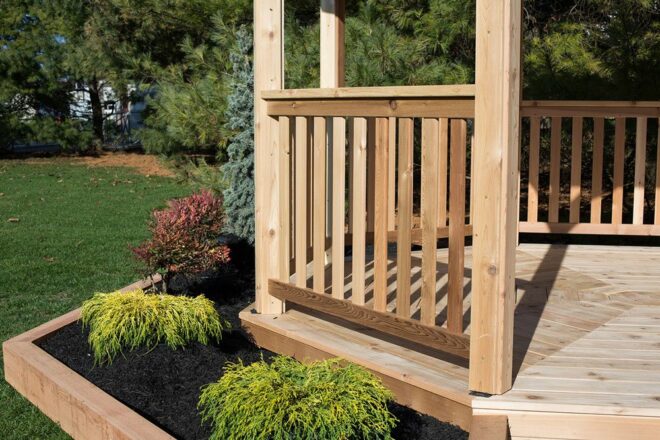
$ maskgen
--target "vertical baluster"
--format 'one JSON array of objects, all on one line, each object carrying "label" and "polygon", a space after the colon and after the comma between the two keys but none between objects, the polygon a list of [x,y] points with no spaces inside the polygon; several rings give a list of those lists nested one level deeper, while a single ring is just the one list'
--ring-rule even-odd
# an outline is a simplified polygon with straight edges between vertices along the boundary
[{"label": "vertical baluster", "polygon": [[296,203],[295,218],[295,257],[296,285],[299,287],[306,287],[307,271],[307,196],[306,192],[307,188],[307,151],[308,147],[307,126],[308,119],[304,117],[296,117],[295,138],[295,199]]},{"label": "vertical baluster", "polygon": [[374,310],[385,311],[387,303],[387,284],[388,257],[387,223],[388,191],[389,143],[388,139],[389,131],[387,118],[376,118],[375,158],[374,231]]},{"label": "vertical baluster", "polygon": [[352,146],[353,180],[352,203],[353,207],[352,270],[352,300],[354,304],[364,305],[365,301],[365,257],[366,235],[366,197],[367,135],[366,118],[353,118],[353,127],[352,131],[353,139]]},{"label": "vertical baluster", "polygon": [[592,190],[590,222],[594,224],[601,224],[602,193],[603,161],[604,137],[604,118],[594,118],[594,141],[593,152],[592,175]]},{"label": "vertical baluster", "polygon": [[367,162],[368,160],[367,172],[367,232],[373,232],[374,230],[375,198],[374,200],[375,190],[375,158],[376,124],[375,118],[369,118],[367,121]]},{"label": "vertical baluster", "polygon": [[450,197],[449,212],[449,251],[448,286],[447,327],[451,332],[462,333],[463,329],[463,297],[464,263],[465,217],[465,185],[467,128],[465,119],[452,119],[451,124]]},{"label": "vertical baluster", "polygon": [[314,201],[320,201],[320,203],[314,203],[313,232],[313,290],[319,293],[325,292],[325,272],[326,238],[326,205],[324,202],[326,196],[325,189],[326,177],[325,173],[326,169],[326,160],[327,126],[325,117],[316,117],[314,120],[314,143],[313,160],[314,176],[313,187]]},{"label": "vertical baluster", "polygon": [[529,163],[528,194],[527,217],[527,222],[536,223],[538,220],[538,192],[539,176],[540,154],[540,117],[530,117],[530,140]]},{"label": "vertical baluster", "polygon": [[413,118],[400,118],[399,123],[399,147],[398,170],[398,217],[397,240],[397,287],[396,308],[398,316],[410,318],[411,268],[411,254],[412,207],[413,193],[412,171],[413,161]]},{"label": "vertical baluster", "polygon": [[560,184],[561,152],[561,143],[562,121],[562,117],[553,117],[551,123],[551,148],[550,171],[549,198],[549,209],[548,222],[558,222],[559,218],[559,202],[561,189]]},{"label": "vertical baluster", "polygon": [[660,117],[658,120],[657,153],[656,154],[656,165],[655,163],[656,171],[655,198],[655,203],[654,207],[655,211],[654,216],[654,224],[660,224]]},{"label": "vertical baluster", "polygon": [[290,188],[291,142],[290,117],[279,117],[279,148],[278,163],[280,180],[279,181],[279,188],[280,198],[279,223],[282,229],[281,234],[281,241],[279,257],[280,262],[279,267],[280,272],[279,277],[282,282],[290,283],[291,265],[291,243],[290,239],[291,233],[291,207]]},{"label": "vertical baluster", "polygon": [[435,325],[436,283],[436,264],[437,258],[436,251],[437,241],[438,187],[438,175],[439,131],[439,121],[435,119],[422,119],[422,160],[421,183],[421,217],[422,239],[422,268],[421,307],[421,323],[427,325]]},{"label": "vertical baluster", "polygon": [[344,270],[345,260],[344,256],[345,250],[345,166],[346,132],[346,122],[344,118],[335,117],[333,120],[333,167],[332,165],[333,175],[332,232],[332,296],[337,299],[344,299]]},{"label": "vertical baluster", "polygon": [[313,185],[315,173],[314,167],[313,165],[314,155],[312,150],[314,145],[314,117],[307,117],[307,152],[307,171],[306,204],[307,210],[306,214],[307,218],[306,234],[307,254],[311,258],[313,254],[313,234],[314,200]]},{"label": "vertical baluster", "polygon": [[571,175],[570,198],[570,210],[569,219],[570,223],[579,223],[580,219],[581,186],[582,154],[583,130],[583,117],[574,117],[572,120],[572,140],[571,163]]},{"label": "vertical baluster", "polygon": [[633,224],[644,224],[644,200],[645,184],[646,162],[646,149],[647,127],[647,117],[637,117],[636,138],[634,186],[633,217]]},{"label": "vertical baluster", "polygon": [[[469,195],[468,214],[468,220],[469,224],[473,224],[474,214],[474,210],[473,212],[475,194],[474,187],[474,171],[475,167],[474,154],[473,145],[474,147],[474,132],[470,137],[470,190]],[[517,190],[520,191],[520,188]],[[520,170],[520,163],[519,168]]]},{"label": "vertical baluster", "polygon": [[395,202],[396,202],[395,192],[396,176],[396,117],[390,117],[388,123],[389,131],[388,138],[389,142],[388,163],[388,224],[388,231],[394,231],[396,222]]},{"label": "vertical baluster", "polygon": [[626,118],[617,118],[615,126],[615,141],[614,164],[613,200],[612,203],[612,224],[621,224],[623,216],[623,193],[624,171],[625,149],[625,144]]},{"label": "vertical baluster", "polygon": [[449,133],[449,121],[446,117],[439,120],[439,147],[438,170],[438,180],[439,184],[438,189],[438,227],[447,227],[447,177],[448,155]]}]

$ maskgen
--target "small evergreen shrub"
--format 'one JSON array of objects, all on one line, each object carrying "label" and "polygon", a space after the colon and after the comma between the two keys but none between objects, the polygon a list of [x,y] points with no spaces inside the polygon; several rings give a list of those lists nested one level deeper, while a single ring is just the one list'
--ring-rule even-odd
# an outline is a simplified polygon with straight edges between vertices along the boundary
[{"label": "small evergreen shrub", "polygon": [[160,273],[167,279],[176,273],[195,274],[216,268],[229,262],[229,248],[218,241],[223,228],[222,199],[208,190],[187,197],[170,201],[167,209],[153,212],[153,218],[149,226],[151,238],[132,250],[134,254],[144,264],[149,274]]},{"label": "small evergreen shrub", "polygon": [[255,228],[254,209],[254,133],[253,105],[254,101],[253,89],[254,81],[253,76],[252,53],[253,39],[250,31],[246,28],[241,28],[236,34],[236,46],[230,55],[233,68],[231,91],[227,98],[226,129],[234,134],[228,146],[228,160],[222,169],[223,173],[229,184],[228,188],[224,191],[224,206],[227,217],[225,227],[226,231],[246,240],[249,244],[254,244],[254,232]]},{"label": "small evergreen shrub", "polygon": [[133,350],[140,347],[152,348],[162,342],[174,349],[195,341],[206,344],[213,340],[220,340],[224,329],[230,325],[220,317],[212,302],[202,295],[196,297],[176,296],[164,294],[148,294],[139,289],[128,292],[97,293],[90,299],[84,302],[81,311],[82,326],[90,328],[88,340],[97,363],[111,363],[116,356],[125,349]]},{"label": "small evergreen shrub", "polygon": [[225,366],[225,373],[218,381],[203,388],[198,406],[204,422],[211,422],[213,429],[211,440],[257,439],[264,440],[292,440],[305,439],[312,440],[389,439],[396,420],[388,410],[387,403],[394,397],[378,378],[363,368],[353,364],[342,366],[339,359],[335,359],[304,365],[289,357],[279,356],[269,365],[264,360],[245,366],[241,362]]}]

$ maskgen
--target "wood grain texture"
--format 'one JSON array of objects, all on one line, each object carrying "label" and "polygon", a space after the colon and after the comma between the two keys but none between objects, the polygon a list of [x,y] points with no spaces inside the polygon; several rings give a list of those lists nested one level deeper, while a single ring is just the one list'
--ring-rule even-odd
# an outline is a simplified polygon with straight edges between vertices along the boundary
[{"label": "wood grain texture", "polygon": [[436,285],[436,256],[437,240],[436,236],[438,207],[438,155],[440,147],[439,142],[439,121],[435,119],[422,119],[422,126],[421,203],[422,251],[422,265],[421,310],[421,323],[430,326],[435,325]]},{"label": "wood grain texture", "polygon": [[389,145],[389,131],[387,118],[376,118],[375,163],[374,225],[374,310],[385,310],[387,302],[388,247],[387,227],[388,219],[388,209]]},{"label": "wood grain texture", "polygon": [[527,216],[527,221],[533,223],[538,221],[538,198],[540,155],[540,117],[533,117],[530,121],[530,136],[529,159],[528,195]]},{"label": "wood grain texture", "polygon": [[254,109],[255,123],[255,253],[256,307],[261,313],[283,313],[283,304],[267,293],[267,279],[280,276],[282,271],[280,267],[281,260],[275,257],[279,255],[288,238],[282,234],[280,194],[280,189],[277,163],[279,154],[279,121],[268,116],[267,103],[260,97],[263,90],[278,90],[284,87],[283,74],[283,0],[263,0],[254,15],[254,62],[255,76],[254,80],[255,100]]},{"label": "wood grain texture", "polygon": [[272,116],[302,116],[355,117],[451,117],[470,118],[474,117],[474,101],[470,99],[426,99],[422,98],[416,99],[352,99],[334,100],[330,99],[316,100],[267,101],[268,114]]},{"label": "wood grain texture", "polygon": [[290,117],[281,117],[279,121],[279,148],[278,157],[279,189],[280,197],[279,220],[283,239],[278,253],[280,276],[280,280],[289,280],[292,271],[290,263],[292,258],[291,253],[291,210],[292,202],[291,171],[292,157],[292,135],[291,128],[294,124]]},{"label": "wood grain texture", "polygon": [[572,117],[572,139],[571,160],[570,195],[570,204],[569,223],[580,223],[580,218],[581,189],[582,183],[581,177],[582,167],[582,155],[583,133],[583,117]]},{"label": "wood grain texture", "polygon": [[327,245],[326,240],[326,205],[324,202],[326,199],[326,177],[327,164],[326,159],[327,137],[327,119],[318,117],[314,119],[314,131],[313,164],[314,171],[312,192],[314,196],[313,217],[313,289],[318,292],[325,292],[325,262]]},{"label": "wood grain texture", "polygon": [[345,249],[345,204],[346,140],[346,120],[343,118],[333,118],[332,176],[332,252],[332,295],[336,298],[344,299],[345,275],[344,271]]},{"label": "wood grain texture", "polygon": [[451,119],[450,191],[449,246],[447,328],[451,331],[459,334],[463,332],[463,299],[465,224],[465,203],[466,191],[465,182],[467,143],[467,124],[465,120]]},{"label": "wood grain texture", "polygon": [[307,208],[307,197],[308,181],[307,177],[308,167],[308,154],[309,150],[308,139],[308,120],[304,117],[297,117],[295,120],[295,145],[294,149],[295,171],[295,226],[294,230],[295,240],[295,262],[296,284],[300,287],[306,287],[307,277],[307,254],[308,248],[307,237],[308,239],[307,230],[309,224]]},{"label": "wood grain texture", "polygon": [[602,203],[602,190],[603,168],[604,140],[604,118],[594,118],[594,137],[592,171],[591,200],[591,204],[590,223],[597,224],[601,223]]},{"label": "wood grain texture", "polygon": [[469,389],[492,394],[506,392],[512,384],[513,323],[515,300],[515,249],[517,241],[519,131],[521,22],[522,8],[520,0],[480,0],[476,7],[476,58],[475,143],[474,147],[475,171],[475,201],[473,227],[474,267],[472,274],[471,345]]},{"label": "wood grain texture", "polygon": [[477,415],[473,416],[469,438],[469,440],[510,440],[508,422],[508,418],[506,414],[500,415]]},{"label": "wood grain texture", "polygon": [[615,149],[614,151],[612,205],[612,224],[622,224],[623,220],[624,177],[625,142],[626,132],[626,118],[617,118],[615,125]]},{"label": "wood grain texture", "polygon": [[634,188],[633,213],[633,224],[644,224],[644,196],[645,188],[646,166],[647,122],[647,118],[643,117],[637,117],[636,136],[635,161]]},{"label": "wood grain texture", "polygon": [[448,180],[448,164],[449,142],[449,118],[440,118],[439,123],[439,140],[440,146],[438,162],[438,171],[437,169],[439,186],[438,193],[438,227],[446,227],[448,220],[447,212]]},{"label": "wood grain texture", "polygon": [[453,334],[439,327],[425,326],[414,320],[398,317],[394,315],[354,305],[350,301],[336,299],[323,294],[318,294],[308,289],[301,288],[274,280],[270,280],[269,287],[273,295],[284,301],[289,301],[307,308],[368,327],[396,337],[404,339],[467,359],[469,355],[469,347],[470,343],[467,337]]},{"label": "wood grain texture", "polygon": [[363,305],[365,301],[365,272],[366,220],[367,146],[367,124],[365,118],[353,118],[353,125],[353,199],[352,203],[353,207],[352,268],[352,302],[357,305]]},{"label": "wood grain texture", "polygon": [[397,294],[396,305],[397,315],[406,318],[410,318],[410,307],[411,263],[410,258],[413,204],[413,120],[408,118],[401,118],[399,124],[398,197],[398,223],[397,234]]},{"label": "wood grain texture", "polygon": [[551,146],[550,169],[549,194],[548,217],[548,222],[558,222],[559,218],[559,205],[561,189],[560,184],[561,156],[562,117],[553,117],[551,121]]}]

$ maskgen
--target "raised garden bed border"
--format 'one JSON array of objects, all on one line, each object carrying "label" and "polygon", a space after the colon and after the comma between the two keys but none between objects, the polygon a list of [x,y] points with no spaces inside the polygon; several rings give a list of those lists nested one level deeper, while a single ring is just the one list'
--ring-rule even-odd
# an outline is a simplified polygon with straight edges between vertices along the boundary
[{"label": "raised garden bed border", "polygon": [[[71,369],[39,347],[34,343],[80,319],[80,309],[76,309],[4,342],[3,347],[5,380],[13,387],[75,439],[152,440],[174,440],[172,436]],[[139,281],[120,290],[146,289],[160,282],[159,275],[152,278]]]}]

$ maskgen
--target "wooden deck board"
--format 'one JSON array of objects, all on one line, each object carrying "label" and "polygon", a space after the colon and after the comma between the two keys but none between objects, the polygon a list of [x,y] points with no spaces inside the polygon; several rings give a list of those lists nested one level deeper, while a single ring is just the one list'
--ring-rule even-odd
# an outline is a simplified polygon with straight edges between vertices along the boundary
[{"label": "wooden deck board", "polygon": [[[553,429],[563,437],[560,415],[575,417],[576,433],[583,433],[587,417],[602,417],[617,430],[641,418],[660,418],[660,263],[660,248],[524,244],[518,248],[516,277],[517,299],[514,332],[514,369],[516,375],[512,391],[488,398],[472,397],[468,394],[468,372],[465,366],[436,352],[420,351],[420,347],[406,346],[362,326],[323,319],[295,309],[277,318],[252,314],[249,319],[278,333],[283,333],[328,352],[365,365],[380,374],[435,393],[443,398],[443,408],[454,408],[446,402],[472,406],[474,413],[510,414],[513,431],[521,438],[528,437],[523,425],[530,423],[522,413],[538,414],[541,419],[557,425]],[[436,268],[436,324],[444,326],[447,316],[447,249],[438,249]],[[410,317],[418,320],[421,294],[421,252],[411,252],[410,280]],[[388,259],[387,311],[396,313],[397,252],[391,247]],[[464,322],[466,333],[470,333],[471,278],[472,250],[466,247],[464,285]],[[367,308],[373,305],[373,249],[366,248],[365,297]],[[351,261],[347,261],[344,291],[347,299],[352,299]],[[647,426],[658,426],[654,421]]]}]

